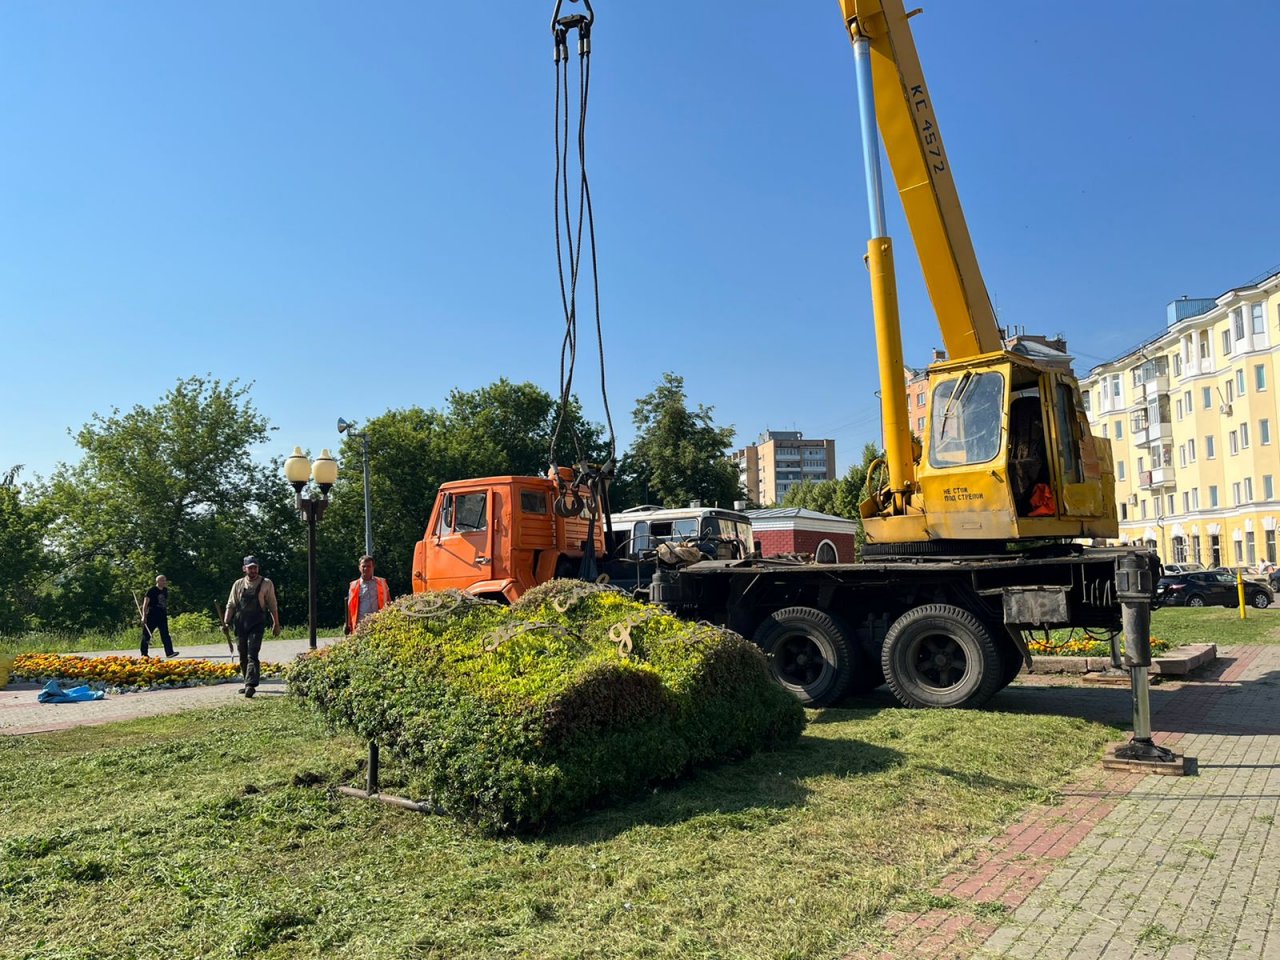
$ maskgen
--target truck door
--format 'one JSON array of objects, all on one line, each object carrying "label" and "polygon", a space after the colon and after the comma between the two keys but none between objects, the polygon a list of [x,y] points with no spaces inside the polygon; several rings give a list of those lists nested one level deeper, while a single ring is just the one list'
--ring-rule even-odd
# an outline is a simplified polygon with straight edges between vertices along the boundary
[{"label": "truck door", "polygon": [[465,589],[478,581],[492,579],[492,525],[490,521],[491,503],[490,491],[448,493],[442,503],[437,527],[432,535],[435,542],[428,552],[426,573],[429,589],[440,590],[451,588]]}]

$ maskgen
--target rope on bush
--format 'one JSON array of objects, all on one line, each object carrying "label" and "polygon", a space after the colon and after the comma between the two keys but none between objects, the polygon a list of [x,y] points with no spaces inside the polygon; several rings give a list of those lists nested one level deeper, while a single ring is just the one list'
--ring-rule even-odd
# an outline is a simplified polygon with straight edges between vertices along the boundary
[{"label": "rope on bush", "polygon": [[550,623],[533,621],[535,622],[517,622],[504,624],[493,631],[482,640],[482,647],[485,652],[491,653],[495,651],[504,643],[518,636],[538,630],[545,630],[553,632],[572,640],[581,640],[580,636],[572,630],[562,625]]},{"label": "rope on bush", "polygon": [[634,651],[634,644],[631,634],[632,629],[646,621],[663,615],[663,611],[655,607],[647,607],[614,624],[609,628],[608,635],[609,639],[616,644],[620,656],[627,657]]},{"label": "rope on bush", "polygon": [[425,592],[411,595],[401,608],[407,616],[419,619],[430,619],[452,615],[461,608],[468,606],[504,606],[496,601],[478,597],[464,591],[456,590],[434,592]]}]

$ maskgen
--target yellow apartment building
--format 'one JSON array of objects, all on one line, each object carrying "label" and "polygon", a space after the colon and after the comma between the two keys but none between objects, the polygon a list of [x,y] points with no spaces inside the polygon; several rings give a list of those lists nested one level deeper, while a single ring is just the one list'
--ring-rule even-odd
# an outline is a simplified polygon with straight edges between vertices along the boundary
[{"label": "yellow apartment building", "polygon": [[1127,354],[1093,368],[1080,384],[1094,434],[1110,438],[1115,465],[1121,541],[1153,545],[1166,562],[1199,562],[1206,566],[1279,563],[1276,540],[1280,511],[1280,381],[1280,273],[1273,273],[1213,299],[1180,299],[1168,305],[1167,330]]}]

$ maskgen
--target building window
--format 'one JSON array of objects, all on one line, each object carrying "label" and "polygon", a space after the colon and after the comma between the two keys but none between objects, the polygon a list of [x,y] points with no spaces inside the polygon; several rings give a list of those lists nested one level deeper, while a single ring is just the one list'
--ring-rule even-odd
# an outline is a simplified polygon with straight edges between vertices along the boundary
[{"label": "building window", "polygon": [[1244,503],[1250,503],[1253,501],[1253,483],[1251,477],[1246,477],[1243,482],[1244,496]]},{"label": "building window", "polygon": [[1261,445],[1270,445],[1271,441],[1270,435],[1269,420],[1264,418],[1259,421],[1259,437]]},{"label": "building window", "polygon": [[1175,513],[1175,499],[1173,494],[1168,494],[1166,499],[1167,507],[1167,514],[1171,515]]},{"label": "building window", "polygon": [[1256,564],[1256,552],[1255,535],[1253,531],[1248,531],[1245,536],[1246,554],[1245,562],[1250,565]]},{"label": "building window", "polygon": [[1255,390],[1259,392],[1265,392],[1267,388],[1266,379],[1266,372],[1265,365],[1259,364],[1254,366],[1255,380]]},{"label": "building window", "polygon": [[1116,476],[1117,480],[1121,481],[1125,480],[1125,462],[1123,460],[1116,462]]},{"label": "building window", "polygon": [[1263,487],[1263,499],[1269,501],[1274,499],[1273,475],[1265,475],[1262,477]]},{"label": "building window", "polygon": [[1180,397],[1176,403],[1176,418],[1180,421],[1184,417],[1183,410],[1183,401]]},{"label": "building window", "polygon": [[1125,522],[1128,518],[1128,505],[1125,503],[1120,503],[1120,520]]},{"label": "building window", "polygon": [[1208,489],[1209,491],[1209,504],[1210,508],[1215,508],[1219,506],[1218,489],[1216,485],[1210,485]]},{"label": "building window", "polygon": [[1196,459],[1195,441],[1193,437],[1187,441],[1188,459],[1189,462],[1194,463]]},{"label": "building window", "polygon": [[1117,420],[1114,425],[1114,435],[1116,440],[1120,440],[1123,439],[1123,421]]},{"label": "building window", "polygon": [[1233,482],[1232,487],[1233,505],[1239,506],[1242,502],[1241,491],[1241,484],[1238,482]]},{"label": "building window", "polygon": [[1112,390],[1112,397],[1116,402],[1116,406],[1120,405],[1122,382],[1120,374],[1115,374],[1111,376]]},{"label": "building window", "polygon": [[1141,512],[1141,518],[1145,520],[1147,517],[1147,502],[1145,499],[1140,502]]},{"label": "building window", "polygon": [[1237,564],[1242,564],[1244,560],[1243,555],[1243,544],[1241,540],[1234,540],[1234,548],[1235,560]]},{"label": "building window", "polygon": [[1088,390],[1084,390],[1082,393],[1082,400],[1083,408],[1087,414],[1091,411],[1091,401],[1092,391]]},{"label": "building window", "polygon": [[925,417],[920,417],[917,421],[917,434],[923,437],[925,426]]},{"label": "building window", "polygon": [[1215,534],[1210,536],[1210,552],[1211,566],[1216,567],[1222,565],[1221,558],[1221,545],[1220,536]]},{"label": "building window", "polygon": [[1231,312],[1232,326],[1234,331],[1235,339],[1241,341],[1244,337],[1244,330],[1243,309],[1239,306]]},{"label": "building window", "polygon": [[1264,307],[1263,303],[1256,303],[1251,305],[1250,309],[1251,323],[1251,330],[1254,336],[1260,336],[1265,334]]},{"label": "building window", "polygon": [[1137,459],[1137,470],[1140,475],[1144,470],[1144,458],[1140,456]]},{"label": "building window", "polygon": [[1200,506],[1199,501],[1199,488],[1193,488],[1191,492],[1192,498],[1192,510],[1198,510]]},{"label": "building window", "polygon": [[1229,431],[1229,450],[1231,455],[1236,455],[1239,451],[1238,435],[1236,431]]},{"label": "building window", "polygon": [[1276,544],[1276,533],[1274,529],[1264,531],[1264,540],[1266,557],[1268,562],[1274,564],[1277,562]]},{"label": "building window", "polygon": [[1185,514],[1190,512],[1190,492],[1184,491],[1182,495],[1183,501],[1183,513]]},{"label": "building window", "polygon": [[1174,375],[1178,377],[1182,377],[1183,367],[1183,359],[1181,353],[1175,353],[1173,356]]},{"label": "building window", "polygon": [[1179,467],[1187,467],[1186,446],[1186,444],[1179,445]]},{"label": "building window", "polygon": [[1236,381],[1236,388],[1235,392],[1237,396],[1243,397],[1246,393],[1245,378],[1245,371],[1242,369],[1236,371],[1235,379]]},{"label": "building window", "polygon": [[1205,437],[1206,443],[1206,455],[1207,459],[1212,460],[1216,458],[1215,439],[1212,435],[1208,435]]},{"label": "building window", "polygon": [[1211,409],[1212,405],[1212,389],[1209,387],[1202,387],[1202,405],[1203,409]]},{"label": "building window", "polygon": [[1230,355],[1231,351],[1231,341],[1230,330],[1224,329],[1221,334],[1222,342],[1222,350],[1224,357]]},{"label": "building window", "polygon": [[1239,426],[1239,432],[1241,448],[1245,449],[1249,447],[1249,431],[1247,422],[1242,422]]},{"label": "building window", "polygon": [[1226,382],[1226,403],[1230,404],[1234,399],[1234,381],[1229,378]]}]

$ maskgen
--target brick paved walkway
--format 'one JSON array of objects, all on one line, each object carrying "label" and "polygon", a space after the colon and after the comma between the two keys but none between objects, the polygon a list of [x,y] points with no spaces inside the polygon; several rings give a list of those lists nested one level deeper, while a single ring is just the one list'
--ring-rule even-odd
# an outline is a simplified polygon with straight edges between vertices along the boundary
[{"label": "brick paved walkway", "polygon": [[[49,732],[79,726],[102,724],[122,720],[216,706],[237,701],[239,682],[213,685],[113,695],[99,701],[71,704],[40,704],[37,700],[39,685],[14,682],[0,692],[0,736]],[[288,662],[310,647],[308,640],[265,640],[260,657],[265,662]],[[180,651],[184,658],[193,657],[219,662],[233,660],[225,644],[185,647]],[[260,695],[283,691],[283,683],[265,678],[260,686]],[[125,655],[136,656],[137,650],[87,652],[85,656]],[[328,645],[334,638],[320,638],[319,645]]]},{"label": "brick paved walkway", "polygon": [[[1280,647],[1239,647],[1221,651],[1217,677],[1152,690],[1154,739],[1198,759],[1198,777],[1145,776],[1093,768],[1064,790],[1057,805],[1034,807],[969,862],[943,878],[933,891],[940,905],[921,912],[892,914],[885,920],[884,947],[859,951],[850,960],[988,960],[1083,960],[1132,958],[1218,960],[1280,958],[1280,832],[1274,825],[1280,814]],[[1129,691],[1069,688],[1048,691],[1013,686],[991,706],[1014,711],[1066,713],[1128,727],[1131,720]]]}]

